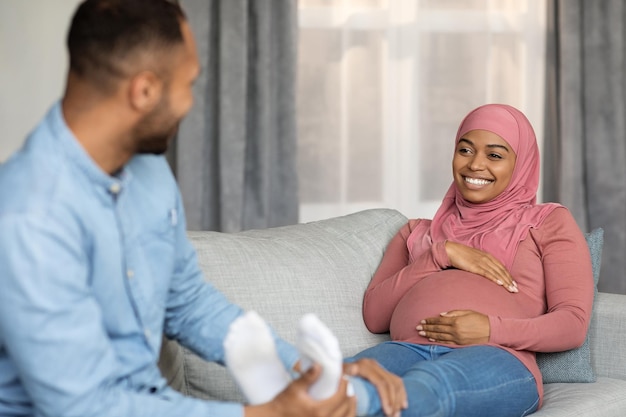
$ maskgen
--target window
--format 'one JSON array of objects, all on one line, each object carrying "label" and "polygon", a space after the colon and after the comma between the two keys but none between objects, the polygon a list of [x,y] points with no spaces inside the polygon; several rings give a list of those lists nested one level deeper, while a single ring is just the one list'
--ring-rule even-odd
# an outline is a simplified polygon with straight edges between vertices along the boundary
[{"label": "window", "polygon": [[349,213],[373,207],[388,207],[397,209],[408,217],[432,218],[452,180],[451,165],[456,130],[463,117],[474,107],[489,102],[507,103],[519,108],[528,116],[540,139],[543,126],[543,102],[546,0],[299,0],[298,120],[300,196],[300,221],[305,222]]}]

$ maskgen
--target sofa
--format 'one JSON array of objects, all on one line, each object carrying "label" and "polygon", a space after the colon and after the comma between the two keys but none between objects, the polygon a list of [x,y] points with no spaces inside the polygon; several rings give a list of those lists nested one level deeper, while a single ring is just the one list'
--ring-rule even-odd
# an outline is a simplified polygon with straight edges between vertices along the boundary
[{"label": "sofa", "polygon": [[[258,311],[280,335],[289,341],[294,341],[297,322],[304,313],[314,312],[328,325],[338,338],[344,356],[349,356],[389,338],[387,334],[371,334],[364,325],[361,314],[362,296],[383,255],[388,242],[408,219],[397,211],[389,209],[371,209],[344,216],[303,224],[229,234],[214,232],[189,232],[189,237],[197,250],[199,263],[207,279],[243,308]],[[553,383],[546,383],[543,407],[533,415],[539,417],[583,416],[626,417],[626,295],[596,293],[586,352],[582,352],[582,362],[587,361],[594,382],[558,382],[558,374]],[[174,341],[164,340],[159,363],[162,373],[172,387],[186,395],[203,399],[244,402],[243,398],[227,371],[221,366],[204,361]],[[549,356],[544,359],[547,372],[554,370],[571,374],[576,381],[579,364],[554,360]],[[495,409],[492,416],[499,416]]]}]

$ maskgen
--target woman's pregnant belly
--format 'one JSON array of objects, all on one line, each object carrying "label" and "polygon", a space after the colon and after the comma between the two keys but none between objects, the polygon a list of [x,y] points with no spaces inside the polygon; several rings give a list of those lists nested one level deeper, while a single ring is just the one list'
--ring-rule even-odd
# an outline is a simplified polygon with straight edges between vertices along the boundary
[{"label": "woman's pregnant belly", "polygon": [[418,335],[416,327],[422,319],[437,316],[441,313],[454,310],[471,310],[488,315],[508,317],[528,317],[529,305],[523,306],[531,300],[519,293],[510,293],[500,286],[484,277],[464,271],[455,269],[447,269],[433,274],[419,281],[406,293],[397,305],[391,318],[390,331],[392,340],[419,343],[429,343],[427,338]]}]

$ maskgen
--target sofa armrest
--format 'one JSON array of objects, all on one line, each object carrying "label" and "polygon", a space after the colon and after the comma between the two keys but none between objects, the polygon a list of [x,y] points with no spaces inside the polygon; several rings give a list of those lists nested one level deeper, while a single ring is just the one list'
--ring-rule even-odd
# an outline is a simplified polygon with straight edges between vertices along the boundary
[{"label": "sofa armrest", "polygon": [[591,355],[593,368],[597,376],[616,378],[626,380],[626,295],[605,293],[599,292],[596,299],[590,329]]}]

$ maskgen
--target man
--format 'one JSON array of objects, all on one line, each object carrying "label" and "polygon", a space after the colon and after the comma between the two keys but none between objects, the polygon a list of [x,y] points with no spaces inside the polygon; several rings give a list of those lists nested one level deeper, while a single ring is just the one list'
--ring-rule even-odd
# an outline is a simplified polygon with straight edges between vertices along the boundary
[{"label": "man", "polygon": [[[156,365],[163,332],[208,360],[223,362],[223,341],[231,323],[244,313],[203,280],[193,249],[186,237],[184,213],[176,183],[162,155],[192,103],[192,85],[200,70],[193,37],[181,8],[164,0],[87,0],[76,9],[67,38],[70,62],[65,94],[28,138],[25,146],[0,168],[0,416],[266,416],[353,416],[355,401],[347,396],[345,380],[331,398],[316,403],[305,393],[321,372],[316,368],[302,376],[269,403],[253,406],[203,401],[184,397],[167,387]],[[399,411],[398,381],[372,363],[363,362],[345,371],[368,378],[377,386],[390,414]],[[290,368],[297,364],[297,351],[276,337],[281,360]]]}]

